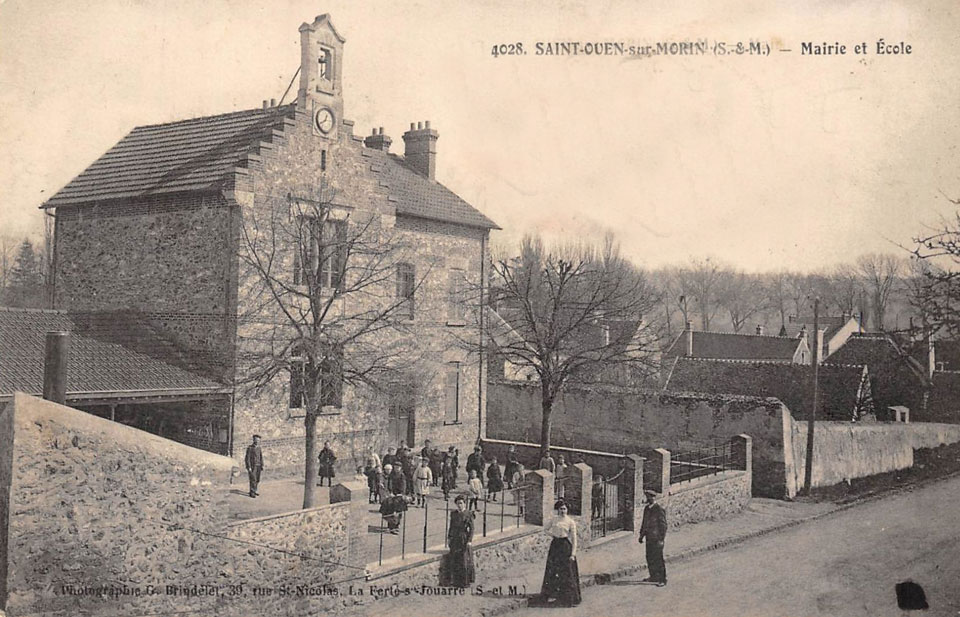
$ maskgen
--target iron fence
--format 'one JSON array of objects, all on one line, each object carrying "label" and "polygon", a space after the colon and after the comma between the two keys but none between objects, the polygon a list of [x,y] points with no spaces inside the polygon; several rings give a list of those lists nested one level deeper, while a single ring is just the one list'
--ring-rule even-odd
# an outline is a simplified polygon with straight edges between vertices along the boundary
[{"label": "iron fence", "polygon": [[670,485],[676,484],[728,470],[736,469],[736,462],[733,456],[732,447],[732,441],[722,444],[710,446],[705,446],[683,452],[671,453],[670,466]]},{"label": "iron fence", "polygon": [[594,482],[591,488],[592,493],[591,534],[592,538],[603,537],[610,533],[624,529],[627,509],[626,504],[627,491],[624,485],[626,480],[625,469],[622,469],[612,477],[598,482]]}]

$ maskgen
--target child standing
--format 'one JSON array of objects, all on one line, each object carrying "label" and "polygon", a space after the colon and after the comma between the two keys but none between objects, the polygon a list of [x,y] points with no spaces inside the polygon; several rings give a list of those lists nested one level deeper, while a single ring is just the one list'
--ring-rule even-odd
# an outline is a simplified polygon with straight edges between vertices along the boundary
[{"label": "child standing", "polygon": [[471,495],[469,505],[470,509],[479,511],[478,502],[483,490],[483,486],[475,470],[471,470],[469,473],[468,487]]},{"label": "child standing", "polygon": [[433,476],[427,459],[421,457],[420,466],[416,472],[416,506],[425,506],[426,498],[429,494],[430,488],[433,482]]}]

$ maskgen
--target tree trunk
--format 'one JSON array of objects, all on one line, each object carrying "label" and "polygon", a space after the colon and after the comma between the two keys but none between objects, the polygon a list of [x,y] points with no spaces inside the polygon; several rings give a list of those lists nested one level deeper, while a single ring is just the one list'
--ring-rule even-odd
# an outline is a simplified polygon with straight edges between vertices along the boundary
[{"label": "tree trunk", "polygon": [[308,410],[305,419],[305,465],[304,486],[303,509],[316,507],[316,489],[319,465],[316,438],[317,415],[315,409],[315,405],[307,403]]},{"label": "tree trunk", "polygon": [[[553,398],[545,394],[542,397],[542,416],[540,446],[541,458],[546,456],[550,448],[551,418]],[[541,385],[542,389],[545,393],[546,389]]]}]

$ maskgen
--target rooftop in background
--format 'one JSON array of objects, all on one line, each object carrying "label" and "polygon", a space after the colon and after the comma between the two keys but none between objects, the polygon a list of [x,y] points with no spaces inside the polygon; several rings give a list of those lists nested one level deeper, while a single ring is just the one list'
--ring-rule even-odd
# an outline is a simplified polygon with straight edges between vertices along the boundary
[{"label": "rooftop in background", "polygon": [[692,357],[699,358],[792,362],[801,348],[806,347],[804,339],[753,334],[725,333],[684,330],[663,355],[670,357],[686,355],[685,338],[688,333],[693,335]]},{"label": "rooftop in background", "polygon": [[[246,166],[247,156],[258,154],[261,143],[272,141],[275,132],[282,132],[296,115],[295,103],[271,108],[247,110],[156,125],[141,126],[134,129],[45,203],[44,209],[121,199],[141,199],[157,195],[184,193],[217,193],[232,187],[234,169]],[[370,148],[364,151],[382,163],[381,173],[388,193],[395,200],[398,214],[498,230],[496,224],[441,184],[429,179],[410,168],[402,157]]]},{"label": "rooftop in background", "polygon": [[43,389],[43,369],[46,331],[67,331],[72,333],[67,366],[67,400],[148,396],[221,394],[225,392],[224,386],[208,378],[182,369],[155,358],[101,338],[94,333],[84,334],[81,326],[66,312],[45,310],[0,308],[0,399],[8,398],[16,391],[39,395]]},{"label": "rooftop in background", "polygon": [[[812,371],[810,366],[777,362],[755,362],[693,358],[679,356],[663,389],[668,392],[681,392],[740,395],[778,398],[789,408],[796,420],[804,420],[809,416],[812,394]],[[816,417],[832,420],[850,421],[872,411],[867,370],[864,366],[825,363],[820,365],[818,385],[821,399]]]}]

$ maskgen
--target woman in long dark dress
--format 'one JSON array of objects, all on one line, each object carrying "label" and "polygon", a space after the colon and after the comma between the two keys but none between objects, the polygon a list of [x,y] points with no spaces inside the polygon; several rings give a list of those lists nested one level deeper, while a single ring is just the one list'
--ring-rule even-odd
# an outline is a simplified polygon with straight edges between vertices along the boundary
[{"label": "woman in long dark dress", "polygon": [[487,468],[488,489],[488,493],[491,497],[492,501],[497,501],[497,494],[504,489],[502,473],[496,458],[494,457]]},{"label": "woman in long dark dress", "polygon": [[577,531],[576,522],[568,516],[566,503],[561,498],[555,505],[558,515],[544,531],[553,538],[549,548],[541,593],[541,601],[548,602],[552,599],[565,606],[574,606],[580,603],[581,599],[579,573],[576,557],[577,551]]},{"label": "woman in long dark dress", "polygon": [[456,510],[451,512],[448,533],[448,542],[450,550],[445,568],[447,581],[443,582],[455,587],[465,588],[475,582],[475,571],[471,545],[474,528],[474,513],[466,508],[466,498],[462,495],[458,495],[455,499]]}]

